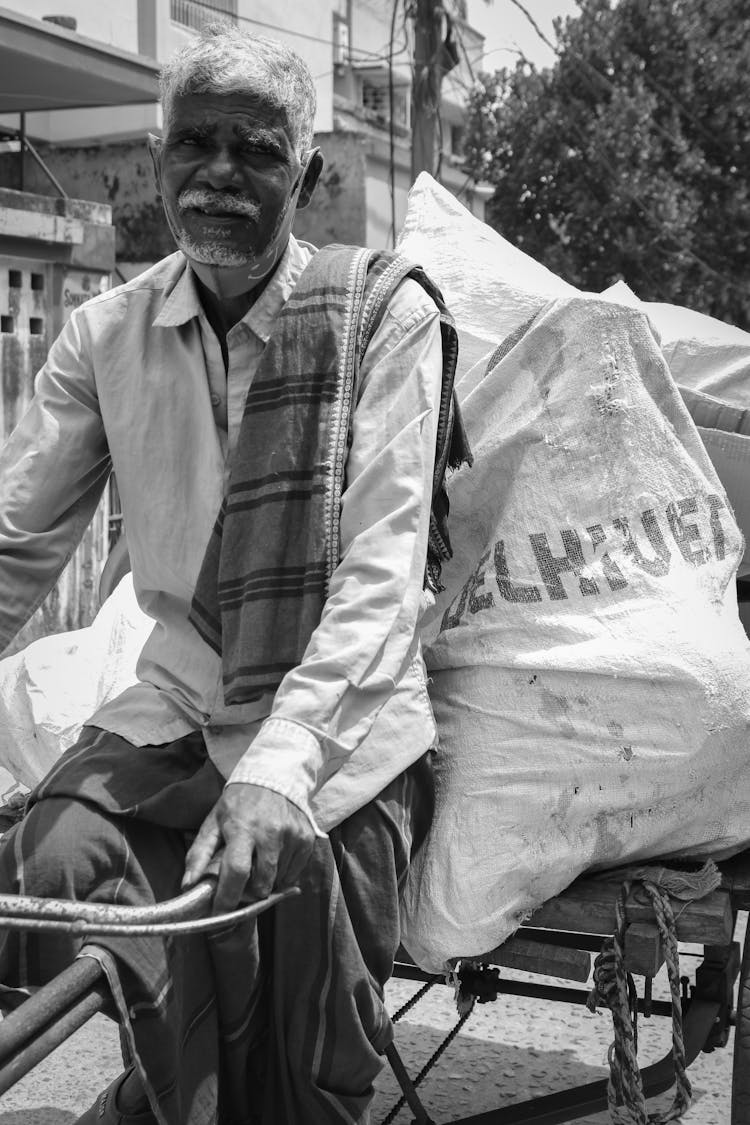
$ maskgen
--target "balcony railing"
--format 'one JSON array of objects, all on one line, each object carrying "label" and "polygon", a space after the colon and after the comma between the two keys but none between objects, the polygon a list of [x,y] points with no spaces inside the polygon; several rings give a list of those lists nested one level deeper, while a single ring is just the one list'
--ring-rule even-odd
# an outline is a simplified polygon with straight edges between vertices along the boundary
[{"label": "balcony railing", "polygon": [[237,0],[170,0],[170,15],[172,21],[195,30],[200,30],[206,22],[218,17],[237,22]]}]

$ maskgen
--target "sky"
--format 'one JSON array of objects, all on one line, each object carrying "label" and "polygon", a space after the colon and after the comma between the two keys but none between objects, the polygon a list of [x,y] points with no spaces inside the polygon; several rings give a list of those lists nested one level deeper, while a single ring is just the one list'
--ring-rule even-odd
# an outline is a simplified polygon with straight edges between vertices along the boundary
[{"label": "sky", "polygon": [[[553,53],[544,43],[524,14],[512,0],[468,0],[469,23],[485,36],[485,69],[491,71],[502,66],[512,66],[518,57],[516,53],[519,49],[539,67],[550,65],[554,59]],[[552,22],[555,17],[575,15],[579,12],[575,0],[519,0],[547,38],[554,41]]]}]

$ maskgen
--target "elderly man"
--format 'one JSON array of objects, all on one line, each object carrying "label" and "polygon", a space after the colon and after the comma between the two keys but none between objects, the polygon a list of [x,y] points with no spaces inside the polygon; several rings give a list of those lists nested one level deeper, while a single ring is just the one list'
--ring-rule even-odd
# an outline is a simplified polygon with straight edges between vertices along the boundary
[{"label": "elderly man", "polygon": [[[446,547],[442,477],[447,462],[465,459],[459,426],[453,429],[451,328],[427,279],[394,256],[340,247],[317,251],[290,236],[295,211],[309,202],[322,168],[321,154],[311,147],[315,100],[311,76],[299,56],[277,44],[217,24],[196,37],[167,64],[162,75],[164,138],[150,138],[158,186],[178,251],[127,284],[95,298],[72,314],[39,375],[33,404],[2,452],[0,464],[0,639],[6,644],[50,589],[95,509],[111,467],[118,478],[137,598],[155,624],[138,663],[138,683],[94,714],[80,737],[33,793],[26,816],[6,839],[0,857],[3,891],[140,905],[172,896],[217,867],[216,912],[296,882],[303,892],[260,917],[208,939],[113,938],[90,949],[104,965],[122,1032],[127,1069],[80,1120],[85,1123],[318,1125],[367,1121],[373,1081],[392,1033],[382,996],[399,940],[398,891],[431,814],[430,751],[435,738],[416,629]],[[70,938],[4,935],[0,949],[0,980],[7,1005],[59,971],[78,949]]]}]

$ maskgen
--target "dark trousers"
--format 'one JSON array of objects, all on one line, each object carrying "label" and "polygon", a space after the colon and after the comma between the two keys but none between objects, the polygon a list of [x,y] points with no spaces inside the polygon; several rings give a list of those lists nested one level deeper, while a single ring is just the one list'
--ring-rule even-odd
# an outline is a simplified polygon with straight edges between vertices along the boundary
[{"label": "dark trousers", "polygon": [[[367,1122],[373,1084],[392,1033],[382,996],[399,942],[399,896],[411,855],[429,827],[433,794],[430,755],[425,755],[369,803],[319,841],[300,881],[302,892],[251,922],[209,938],[99,938],[85,950],[100,959],[106,970],[123,1033],[126,1062],[135,1062],[156,1115],[164,1125],[351,1125]],[[221,793],[223,781],[208,757],[200,733],[163,746],[137,748],[115,735],[89,727],[37,788],[27,817],[4,838],[0,851],[0,891],[134,905],[161,901],[178,893],[188,841]],[[65,935],[7,933],[0,938],[0,982],[19,989],[43,983],[65,967],[80,950],[80,942]]]}]

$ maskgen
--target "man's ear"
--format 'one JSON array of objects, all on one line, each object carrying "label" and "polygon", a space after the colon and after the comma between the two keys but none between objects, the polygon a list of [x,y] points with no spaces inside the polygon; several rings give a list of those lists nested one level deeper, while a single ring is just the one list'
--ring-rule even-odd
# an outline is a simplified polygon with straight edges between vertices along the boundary
[{"label": "man's ear", "polygon": [[297,209],[303,209],[309,204],[324,166],[324,159],[319,148],[315,148],[308,160],[297,202]]},{"label": "man's ear", "polygon": [[158,197],[162,196],[161,183],[161,174],[160,165],[162,146],[162,139],[154,134],[149,132],[147,135],[147,144],[153,167]]}]

